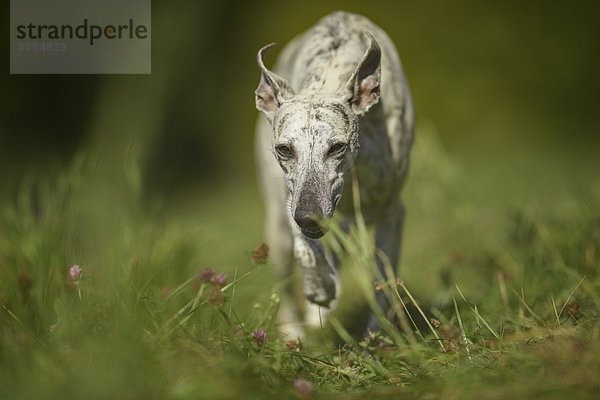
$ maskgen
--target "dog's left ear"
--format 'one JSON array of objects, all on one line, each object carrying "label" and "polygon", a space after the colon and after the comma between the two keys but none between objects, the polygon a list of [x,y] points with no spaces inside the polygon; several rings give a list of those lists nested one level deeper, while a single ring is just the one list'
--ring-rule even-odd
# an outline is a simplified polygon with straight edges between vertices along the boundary
[{"label": "dog's left ear", "polygon": [[357,68],[348,82],[346,88],[346,100],[349,101],[352,108],[356,114],[361,115],[365,113],[375,104],[379,101],[380,95],[381,67],[381,50],[376,40],[371,33],[365,31],[364,33],[370,41],[369,46]]},{"label": "dog's left ear", "polygon": [[256,108],[265,114],[267,118],[271,121],[276,112],[284,101],[292,97],[294,93],[288,82],[283,78],[266,68],[263,61],[264,56],[267,52],[275,44],[273,43],[260,49],[257,55],[257,61],[258,65],[261,70],[261,79],[255,93]]}]

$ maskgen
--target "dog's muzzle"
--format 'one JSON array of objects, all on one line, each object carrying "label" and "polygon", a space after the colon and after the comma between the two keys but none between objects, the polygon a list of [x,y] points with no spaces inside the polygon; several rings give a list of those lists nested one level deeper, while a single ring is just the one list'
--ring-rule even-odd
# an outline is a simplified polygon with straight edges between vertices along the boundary
[{"label": "dog's muzzle", "polygon": [[324,218],[323,213],[319,211],[310,211],[301,209],[297,209],[294,215],[294,219],[297,224],[300,228],[303,235],[311,239],[318,239],[322,237],[327,231],[320,223]]}]

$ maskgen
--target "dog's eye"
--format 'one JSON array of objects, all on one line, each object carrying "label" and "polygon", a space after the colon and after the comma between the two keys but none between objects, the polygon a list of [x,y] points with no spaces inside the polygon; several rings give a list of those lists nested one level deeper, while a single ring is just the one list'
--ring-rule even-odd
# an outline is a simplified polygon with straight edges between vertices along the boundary
[{"label": "dog's eye", "polygon": [[286,160],[293,158],[294,154],[292,148],[286,145],[280,145],[275,148],[276,152],[279,157]]},{"label": "dog's eye", "polygon": [[328,157],[335,157],[343,155],[346,149],[346,144],[344,143],[334,143],[330,148],[328,152]]}]

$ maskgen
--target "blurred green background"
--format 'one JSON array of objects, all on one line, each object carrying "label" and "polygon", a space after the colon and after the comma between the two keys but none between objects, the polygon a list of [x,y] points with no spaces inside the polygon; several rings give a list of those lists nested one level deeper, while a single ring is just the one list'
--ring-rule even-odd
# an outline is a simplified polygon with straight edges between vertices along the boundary
[{"label": "blurred green background", "polygon": [[[332,10],[344,9],[364,14],[384,28],[396,43],[408,76],[420,122],[434,124],[444,144],[452,151],[460,148],[483,154],[488,161],[491,152],[501,168],[513,153],[537,153],[551,147],[560,148],[560,163],[571,155],[592,155],[598,148],[597,115],[600,84],[596,75],[599,68],[597,7],[595,2],[491,2],[463,1],[454,2],[384,1],[351,1],[263,2],[205,1],[153,2],[153,75],[147,76],[2,76],[2,120],[0,142],[3,182],[17,179],[25,170],[69,163],[76,151],[93,142],[111,142],[138,135],[144,146],[144,188],[166,194],[212,181],[253,179],[252,148],[254,120],[253,91],[259,78],[254,59],[257,48],[271,41],[279,42],[278,52],[292,37]],[[104,123],[111,130],[99,132],[100,121],[116,114],[123,119]]]},{"label": "blurred green background", "polygon": [[[406,261],[416,257],[434,238],[437,225],[457,222],[441,217],[453,215],[484,219],[486,209],[502,210],[517,205],[556,206],[562,193],[598,188],[600,138],[597,127],[599,79],[597,4],[593,2],[462,2],[381,1],[269,1],[247,2],[221,1],[154,1],[152,5],[152,74],[148,76],[24,76],[3,74],[1,78],[0,173],[0,200],[11,203],[30,179],[43,179],[79,164],[84,171],[85,197],[89,231],[99,230],[98,238],[118,228],[111,222],[101,229],[102,222],[118,219],[118,207],[133,197],[132,209],[157,220],[174,215],[202,231],[207,262],[233,263],[262,239],[262,208],[254,174],[253,128],[257,117],[252,94],[259,78],[254,56],[259,47],[274,40],[280,44],[266,62],[271,66],[284,44],[332,10],[343,9],[364,14],[387,31],[398,47],[411,88],[418,117],[417,139],[406,196],[409,207]],[[436,199],[436,188],[442,184],[479,207],[460,209],[461,200],[445,207],[443,198]],[[7,22],[9,5],[5,5],[3,19]]]}]

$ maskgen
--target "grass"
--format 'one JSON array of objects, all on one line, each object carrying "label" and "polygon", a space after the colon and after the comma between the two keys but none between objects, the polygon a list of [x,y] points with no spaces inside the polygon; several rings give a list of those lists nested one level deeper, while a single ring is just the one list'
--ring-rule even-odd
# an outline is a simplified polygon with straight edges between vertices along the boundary
[{"label": "grass", "polygon": [[[80,157],[68,171],[24,182],[16,203],[3,205],[0,224],[0,398],[122,399],[317,398],[362,399],[413,398],[417,399],[596,398],[600,385],[600,213],[598,187],[582,181],[582,189],[531,193],[530,199],[521,191],[498,206],[493,189],[486,199],[484,187],[490,183],[469,173],[442,148],[432,127],[424,127],[415,148],[410,182],[406,192],[408,215],[400,280],[387,280],[372,271],[374,256],[368,229],[360,225],[347,235],[333,229],[328,237],[332,252],[345,248],[344,289],[338,310],[323,329],[312,332],[300,342],[281,337],[275,326],[281,283],[275,280],[272,264],[253,249],[261,244],[260,202],[250,186],[211,188],[211,193],[168,204],[170,212],[154,213],[151,206],[142,207],[142,194],[125,184],[117,191]],[[387,293],[402,330],[384,321],[381,334],[359,342],[348,332],[365,304],[373,306],[373,280]],[[208,268],[227,274],[227,283],[200,279],[200,273]],[[80,279],[72,279],[68,269],[77,263],[84,271]],[[413,331],[413,323],[424,326]]]}]

